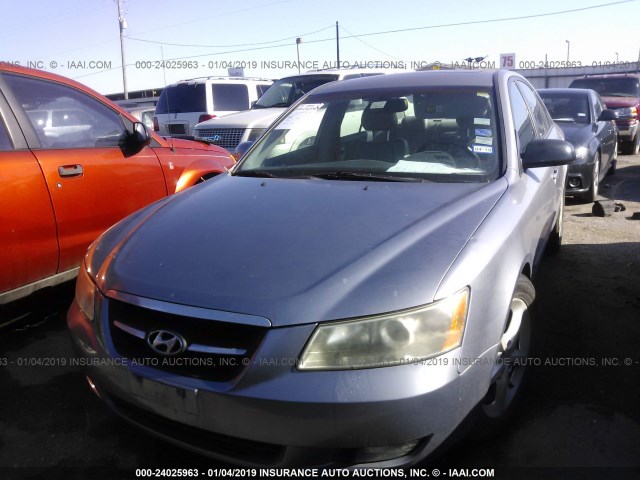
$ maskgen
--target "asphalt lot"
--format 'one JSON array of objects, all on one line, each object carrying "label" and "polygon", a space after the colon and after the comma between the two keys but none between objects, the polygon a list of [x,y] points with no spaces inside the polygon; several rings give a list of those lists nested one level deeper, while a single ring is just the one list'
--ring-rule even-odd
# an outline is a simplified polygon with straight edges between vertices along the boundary
[{"label": "asphalt lot", "polygon": [[[591,216],[591,206],[568,201],[565,213],[565,245],[558,256],[546,258],[533,282],[537,288],[535,346],[531,380],[518,416],[501,436],[486,442],[461,441],[427,467],[438,466],[446,479],[449,469],[493,468],[497,478],[640,478],[640,242],[640,156],[620,156],[618,172],[603,182],[602,194],[623,203],[627,209],[604,219]],[[216,463],[167,444],[134,429],[111,414],[89,390],[80,369],[61,364],[73,356],[63,316],[73,294],[73,286],[66,285],[27,303],[34,311],[21,322],[0,330],[0,478],[135,478],[135,468],[177,467],[184,468],[216,468]]]}]

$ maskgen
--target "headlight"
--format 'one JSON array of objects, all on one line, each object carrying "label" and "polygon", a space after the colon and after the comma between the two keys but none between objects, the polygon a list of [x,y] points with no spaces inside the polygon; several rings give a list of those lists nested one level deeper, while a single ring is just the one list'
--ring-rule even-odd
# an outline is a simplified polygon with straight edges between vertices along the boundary
[{"label": "headlight", "polygon": [[466,288],[446,299],[420,308],[395,313],[357,320],[338,322],[317,326],[302,354],[299,370],[334,370],[367,368],[405,364],[429,357],[439,355],[458,347],[461,343],[466,320],[469,292]]},{"label": "headlight", "polygon": [[633,120],[637,118],[637,108],[635,107],[629,107],[625,108],[621,108],[617,109],[618,113],[618,119],[627,120]]},{"label": "headlight", "polygon": [[80,308],[89,320],[93,322],[95,311],[95,300],[96,288],[83,262],[80,267],[76,284],[75,298]]},{"label": "headlight", "polygon": [[587,147],[580,147],[575,149],[576,155],[576,159],[585,159],[588,155],[589,151]]}]

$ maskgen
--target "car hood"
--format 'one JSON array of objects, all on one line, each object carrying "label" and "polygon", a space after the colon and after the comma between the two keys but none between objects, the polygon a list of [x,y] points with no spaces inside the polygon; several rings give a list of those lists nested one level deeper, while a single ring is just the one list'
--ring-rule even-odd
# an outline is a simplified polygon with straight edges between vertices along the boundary
[{"label": "car hood", "polygon": [[432,302],[441,281],[454,260],[508,186],[504,177],[489,184],[441,184],[247,178],[226,175],[189,190],[123,224],[119,232],[109,232],[98,246],[100,262],[107,258],[98,286],[103,291],[113,290],[151,299],[211,309],[257,315],[270,319],[274,326],[290,325],[361,316],[403,309]]},{"label": "car hood", "polygon": [[283,108],[265,108],[263,109],[254,109],[245,111],[206,121],[199,124],[195,127],[197,130],[223,128],[267,128],[287,109]]},{"label": "car hood", "polygon": [[587,146],[594,135],[591,124],[583,124],[563,122],[557,122],[565,136],[565,140],[574,145],[574,147]]},{"label": "car hood", "polygon": [[633,97],[619,97],[603,96],[602,99],[608,109],[626,108],[636,106],[640,103],[640,99]]},{"label": "car hood", "polygon": [[204,142],[174,137],[163,137],[165,144],[163,146],[175,149],[186,150],[198,150],[207,151],[227,154],[221,147]]}]

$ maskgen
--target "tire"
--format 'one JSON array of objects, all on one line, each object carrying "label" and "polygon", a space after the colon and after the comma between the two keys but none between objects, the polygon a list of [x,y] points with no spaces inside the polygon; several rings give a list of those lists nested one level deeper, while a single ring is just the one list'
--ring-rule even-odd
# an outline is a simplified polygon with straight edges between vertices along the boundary
[{"label": "tire", "polygon": [[564,211],[565,197],[563,193],[561,200],[559,210],[554,227],[549,237],[546,249],[546,253],[550,255],[556,255],[560,251],[562,243],[563,235],[563,223]]},{"label": "tire", "polygon": [[585,203],[593,203],[597,198],[599,191],[599,185],[600,167],[601,159],[598,151],[594,159],[594,163],[591,182],[588,191],[578,197]]},{"label": "tire", "polygon": [[637,132],[633,140],[626,142],[621,143],[621,152],[626,155],[637,155],[640,150],[640,132]]},{"label": "tire", "polygon": [[535,288],[531,282],[526,276],[521,274],[517,281],[511,302],[508,320],[500,344],[490,386],[484,398],[478,405],[475,412],[476,418],[469,434],[470,438],[478,440],[489,438],[500,432],[512,417],[521,398],[529,373],[528,358],[531,352],[532,324],[530,309],[535,297]]}]

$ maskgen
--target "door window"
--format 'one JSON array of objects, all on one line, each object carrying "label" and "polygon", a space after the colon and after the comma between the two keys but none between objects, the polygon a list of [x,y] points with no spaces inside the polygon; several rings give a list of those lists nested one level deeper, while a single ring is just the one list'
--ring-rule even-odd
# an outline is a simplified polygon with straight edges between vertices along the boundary
[{"label": "door window", "polygon": [[535,138],[535,132],[530,114],[525,101],[520,91],[514,82],[509,85],[509,91],[511,103],[511,108],[516,131],[518,136],[519,152],[522,153],[525,149],[529,142]]},{"label": "door window", "polygon": [[5,75],[6,81],[28,117],[43,148],[82,148],[119,146],[124,138],[125,130],[121,116],[115,111],[80,91],[53,82],[16,75]]}]

